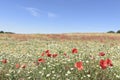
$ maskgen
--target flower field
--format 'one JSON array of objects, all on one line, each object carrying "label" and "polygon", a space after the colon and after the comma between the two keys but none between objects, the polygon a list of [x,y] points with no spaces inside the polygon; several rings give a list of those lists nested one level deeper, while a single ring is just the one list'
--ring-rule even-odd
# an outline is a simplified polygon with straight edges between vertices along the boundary
[{"label": "flower field", "polygon": [[118,34],[77,34],[71,35],[73,34],[51,35],[42,35],[38,34],[34,35],[12,34],[1,34],[0,37],[0,80],[120,80],[120,35]]}]

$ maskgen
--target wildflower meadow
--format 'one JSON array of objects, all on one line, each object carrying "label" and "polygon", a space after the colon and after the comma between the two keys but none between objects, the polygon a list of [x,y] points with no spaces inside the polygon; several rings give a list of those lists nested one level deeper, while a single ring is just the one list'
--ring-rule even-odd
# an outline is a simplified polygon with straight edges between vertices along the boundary
[{"label": "wildflower meadow", "polygon": [[31,34],[27,35],[21,34],[0,34],[0,80],[120,80],[120,35],[118,34],[109,34],[104,34],[55,34],[50,34],[46,35],[40,34]]}]

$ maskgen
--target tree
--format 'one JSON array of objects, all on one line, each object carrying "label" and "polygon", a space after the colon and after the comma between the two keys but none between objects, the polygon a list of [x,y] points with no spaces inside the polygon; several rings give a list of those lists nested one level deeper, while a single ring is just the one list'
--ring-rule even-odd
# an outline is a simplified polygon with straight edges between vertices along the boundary
[{"label": "tree", "polygon": [[119,30],[115,33],[120,33],[120,30]]},{"label": "tree", "polygon": [[4,31],[0,31],[0,33],[4,33]]},{"label": "tree", "polygon": [[113,31],[109,31],[106,33],[116,33]]}]

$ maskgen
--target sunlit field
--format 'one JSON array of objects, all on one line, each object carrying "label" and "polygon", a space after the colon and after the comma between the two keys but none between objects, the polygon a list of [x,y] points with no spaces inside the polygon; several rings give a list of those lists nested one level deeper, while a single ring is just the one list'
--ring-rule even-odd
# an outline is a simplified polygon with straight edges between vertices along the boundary
[{"label": "sunlit field", "polygon": [[102,34],[97,33],[89,34],[90,33],[83,34],[79,34],[75,33],[77,34],[0,34],[0,80],[120,80],[120,34],[112,34],[100,33]]}]

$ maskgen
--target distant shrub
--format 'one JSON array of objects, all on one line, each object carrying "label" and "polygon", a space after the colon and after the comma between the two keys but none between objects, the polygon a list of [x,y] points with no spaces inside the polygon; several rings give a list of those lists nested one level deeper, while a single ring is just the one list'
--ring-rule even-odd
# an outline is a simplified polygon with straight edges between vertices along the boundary
[{"label": "distant shrub", "polygon": [[119,30],[115,33],[120,33],[120,30]]},{"label": "distant shrub", "polygon": [[4,33],[4,31],[0,31],[0,33]]},{"label": "distant shrub", "polygon": [[109,31],[106,33],[116,33],[113,31]]},{"label": "distant shrub", "polygon": [[1,35],[2,33],[9,34],[14,34],[16,33],[10,32],[8,32],[0,31]]},{"label": "distant shrub", "polygon": [[7,34],[14,34],[16,33],[10,32],[4,32]]}]

